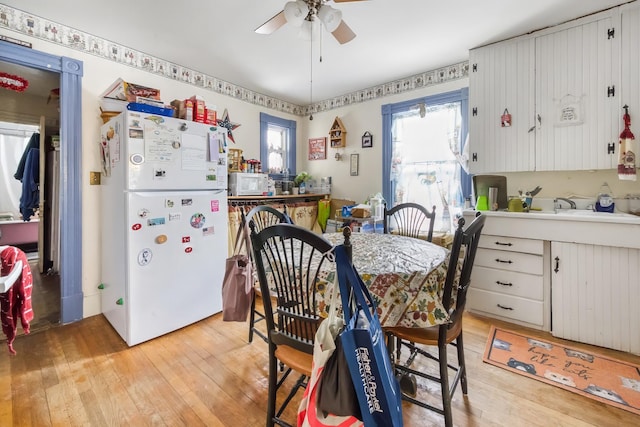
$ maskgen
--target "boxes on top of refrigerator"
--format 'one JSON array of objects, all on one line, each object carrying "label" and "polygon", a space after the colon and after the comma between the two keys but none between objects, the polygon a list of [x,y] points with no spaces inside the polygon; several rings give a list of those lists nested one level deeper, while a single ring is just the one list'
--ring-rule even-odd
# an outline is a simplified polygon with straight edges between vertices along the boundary
[{"label": "boxes on top of refrigerator", "polygon": [[151,88],[125,81],[119,77],[102,95],[103,98],[108,98],[122,100],[130,102],[136,102],[138,96],[139,97],[150,98],[156,100],[161,100],[160,95],[160,90],[155,88]]}]

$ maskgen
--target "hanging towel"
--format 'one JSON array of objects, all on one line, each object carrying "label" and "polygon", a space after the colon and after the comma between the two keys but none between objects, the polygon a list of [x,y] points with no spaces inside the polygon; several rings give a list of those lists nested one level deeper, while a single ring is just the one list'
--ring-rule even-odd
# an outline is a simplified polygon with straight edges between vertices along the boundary
[{"label": "hanging towel", "polygon": [[16,336],[18,321],[19,318],[25,335],[30,333],[30,323],[34,316],[31,301],[32,285],[33,287],[32,275],[26,254],[21,250],[10,245],[0,252],[1,270],[1,276],[8,275],[18,261],[22,261],[22,272],[12,287],[6,292],[0,294],[0,316],[2,324],[2,329],[7,338],[8,349],[11,354],[17,354],[12,346]]},{"label": "hanging towel", "polygon": [[23,221],[30,221],[31,216],[34,214],[34,210],[38,208],[39,204],[39,149],[33,148],[29,151],[25,164],[24,173],[22,181],[22,194],[20,200],[20,213],[21,211]]},{"label": "hanging towel", "polygon": [[625,127],[620,136],[619,147],[619,152],[618,175],[620,180],[636,181],[636,155],[637,151],[635,138],[630,129],[630,116],[628,113],[628,106],[624,105],[625,113],[623,116]]}]

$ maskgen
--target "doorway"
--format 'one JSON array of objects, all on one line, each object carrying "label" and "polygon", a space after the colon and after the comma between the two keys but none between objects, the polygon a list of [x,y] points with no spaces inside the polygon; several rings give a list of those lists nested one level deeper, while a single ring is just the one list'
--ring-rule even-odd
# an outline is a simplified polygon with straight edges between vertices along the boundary
[{"label": "doorway", "polygon": [[60,322],[64,324],[83,319],[82,267],[82,197],[81,190],[82,152],[81,135],[82,125],[81,104],[82,62],[69,58],[52,55],[6,42],[0,40],[0,60],[41,70],[53,71],[60,74],[60,170],[59,174],[60,194],[58,211],[60,218]]}]

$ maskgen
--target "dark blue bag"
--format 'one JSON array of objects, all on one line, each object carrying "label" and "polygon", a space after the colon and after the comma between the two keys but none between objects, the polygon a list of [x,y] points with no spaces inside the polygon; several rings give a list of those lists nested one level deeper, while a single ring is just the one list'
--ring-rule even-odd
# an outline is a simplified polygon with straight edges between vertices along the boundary
[{"label": "dark blue bag", "polygon": [[335,249],[337,271],[346,327],[340,337],[360,406],[363,424],[368,427],[392,427],[403,426],[401,394],[400,388],[394,374],[394,369],[386,346],[384,333],[380,324],[375,303],[362,280],[351,262],[343,245],[338,245]]}]

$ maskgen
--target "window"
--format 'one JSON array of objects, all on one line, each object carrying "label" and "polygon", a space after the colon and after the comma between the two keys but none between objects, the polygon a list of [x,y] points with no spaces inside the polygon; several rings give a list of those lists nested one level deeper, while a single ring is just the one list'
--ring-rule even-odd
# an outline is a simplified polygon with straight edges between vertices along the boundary
[{"label": "window", "polygon": [[260,127],[261,143],[260,155],[263,171],[267,172],[277,178],[283,175],[296,174],[296,122],[291,120],[287,120],[272,116],[265,113],[260,113]]},{"label": "window", "polygon": [[461,166],[463,150],[467,132],[468,89],[383,106],[383,196],[389,206],[407,202],[419,203],[429,210],[435,205],[437,214],[434,230],[449,231],[453,229],[453,219],[462,212],[464,198],[471,193],[470,177]]}]

